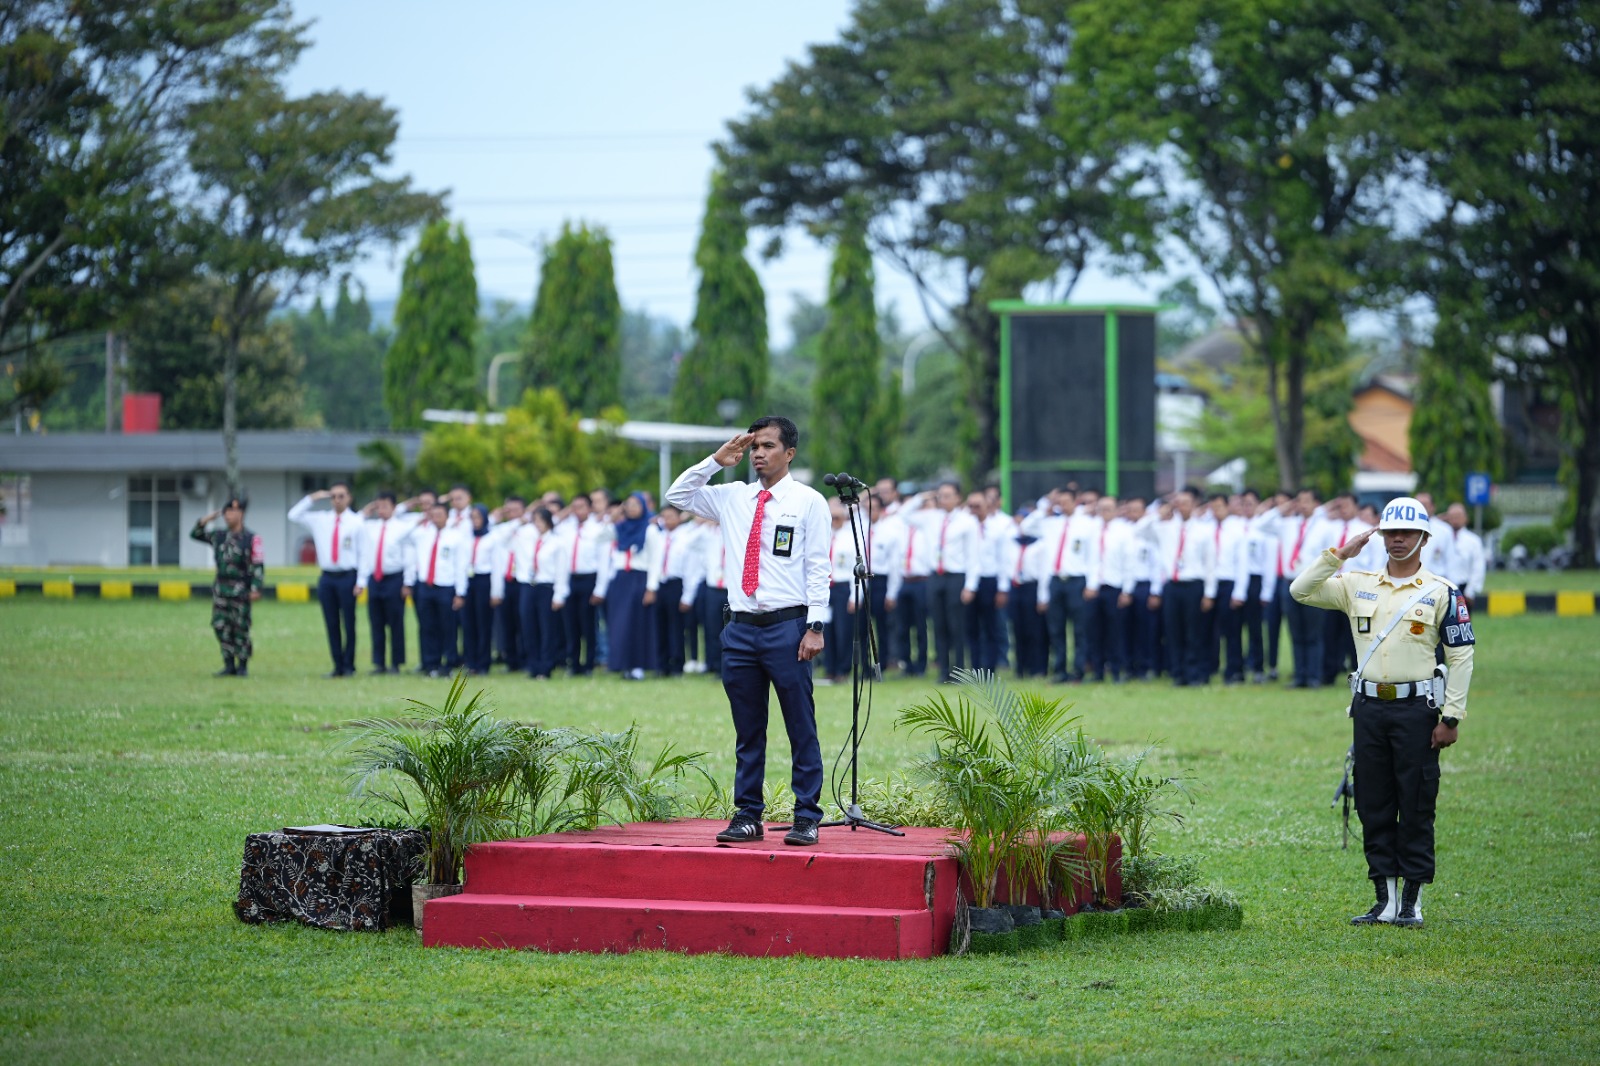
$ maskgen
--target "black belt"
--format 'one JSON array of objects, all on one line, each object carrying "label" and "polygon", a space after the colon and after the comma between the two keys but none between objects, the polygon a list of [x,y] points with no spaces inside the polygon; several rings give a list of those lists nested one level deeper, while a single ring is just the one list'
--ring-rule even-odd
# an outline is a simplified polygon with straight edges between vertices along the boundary
[{"label": "black belt", "polygon": [[759,626],[768,626],[805,617],[809,609],[803,605],[760,613],[732,612],[732,618],[733,622]]},{"label": "black belt", "polygon": [[338,578],[347,577],[355,577],[357,574],[357,570],[353,568],[339,570],[323,569],[321,572],[322,576]]}]

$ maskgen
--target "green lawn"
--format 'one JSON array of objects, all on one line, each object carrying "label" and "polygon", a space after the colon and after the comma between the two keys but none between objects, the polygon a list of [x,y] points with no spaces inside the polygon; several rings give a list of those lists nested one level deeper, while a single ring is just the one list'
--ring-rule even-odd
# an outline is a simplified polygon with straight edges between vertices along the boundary
[{"label": "green lawn", "polygon": [[[356,716],[394,710],[402,695],[443,695],[444,684],[400,676],[331,682],[316,611],[267,601],[258,607],[257,656],[249,681],[219,680],[207,604],[50,602],[31,595],[0,604],[0,1059],[9,1063],[524,1061],[639,1062],[1114,1060],[1577,1061],[1600,1057],[1600,891],[1595,884],[1600,834],[1600,619],[1479,619],[1478,678],[1462,744],[1448,752],[1440,821],[1440,883],[1425,896],[1426,930],[1354,929],[1345,920],[1370,903],[1358,846],[1342,853],[1329,804],[1348,739],[1339,696],[1269,688],[1182,690],[1147,685],[1072,690],[1092,734],[1119,750],[1164,737],[1160,766],[1192,768],[1204,785],[1190,823],[1157,843],[1200,856],[1209,879],[1237,893],[1247,911],[1244,931],[1081,942],[1029,956],[898,963],[669,955],[584,956],[422,949],[412,931],[346,935],[237,923],[230,909],[246,832],[312,821],[357,819],[331,727]],[[496,675],[489,686],[507,716],[614,729],[638,718],[650,742],[709,748],[725,780],[730,740],[721,688],[707,677],[628,685],[605,679],[543,683]],[[917,742],[889,728],[893,709],[927,688],[896,681],[881,686],[865,759],[868,774],[903,764]],[[849,714],[847,689],[818,690],[825,746],[842,740]]]}]

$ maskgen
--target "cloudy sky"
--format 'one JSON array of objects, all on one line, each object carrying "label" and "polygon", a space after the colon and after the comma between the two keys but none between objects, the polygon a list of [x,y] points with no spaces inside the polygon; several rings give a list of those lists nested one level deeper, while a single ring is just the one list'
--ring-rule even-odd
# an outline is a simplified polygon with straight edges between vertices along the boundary
[{"label": "cloudy sky", "polygon": [[[638,0],[587,0],[580,4],[542,0],[465,0],[448,4],[406,0],[294,0],[297,16],[313,21],[310,47],[290,78],[294,93],[333,89],[379,95],[398,110],[401,124],[394,165],[427,190],[449,190],[449,208],[472,237],[482,301],[504,298],[527,303],[536,289],[539,241],[553,238],[568,218],[605,226],[614,239],[618,285],[623,304],[687,324],[694,310],[693,251],[712,161],[710,145],[745,107],[745,89],[770,83],[812,43],[834,40],[848,18],[849,0],[762,4],[684,0],[667,4]],[[783,343],[794,292],[821,301],[825,292],[827,253],[803,236],[790,237],[784,256],[768,263],[751,254],[766,288],[776,343]],[[1151,300],[1163,283],[1091,274],[1072,295],[1084,302]],[[374,301],[397,295],[405,249],[376,253],[356,271]],[[879,264],[879,305],[895,304],[909,326],[924,322],[911,286],[885,264]]]}]

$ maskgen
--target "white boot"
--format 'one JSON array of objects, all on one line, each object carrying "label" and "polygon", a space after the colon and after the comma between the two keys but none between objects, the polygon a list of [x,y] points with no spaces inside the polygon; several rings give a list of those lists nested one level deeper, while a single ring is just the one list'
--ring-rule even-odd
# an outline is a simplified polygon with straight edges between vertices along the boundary
[{"label": "white boot", "polygon": [[1350,923],[1359,925],[1376,924],[1391,924],[1395,922],[1399,909],[1400,896],[1399,891],[1398,878],[1373,878],[1376,897],[1376,904],[1366,913],[1352,918]]}]

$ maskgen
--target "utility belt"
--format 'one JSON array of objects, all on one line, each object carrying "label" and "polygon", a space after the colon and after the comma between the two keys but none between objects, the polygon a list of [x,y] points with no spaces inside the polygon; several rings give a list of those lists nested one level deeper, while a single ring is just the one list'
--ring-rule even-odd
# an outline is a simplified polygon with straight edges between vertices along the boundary
[{"label": "utility belt", "polygon": [[1431,709],[1436,709],[1443,705],[1448,671],[1444,664],[1436,667],[1434,677],[1425,680],[1406,682],[1375,682],[1362,679],[1352,673],[1348,678],[1352,694],[1383,701],[1391,701],[1415,698],[1424,698]]},{"label": "utility belt", "polygon": [[741,612],[728,611],[731,622],[763,627],[806,617],[809,608],[802,606],[795,606],[761,613]]}]

